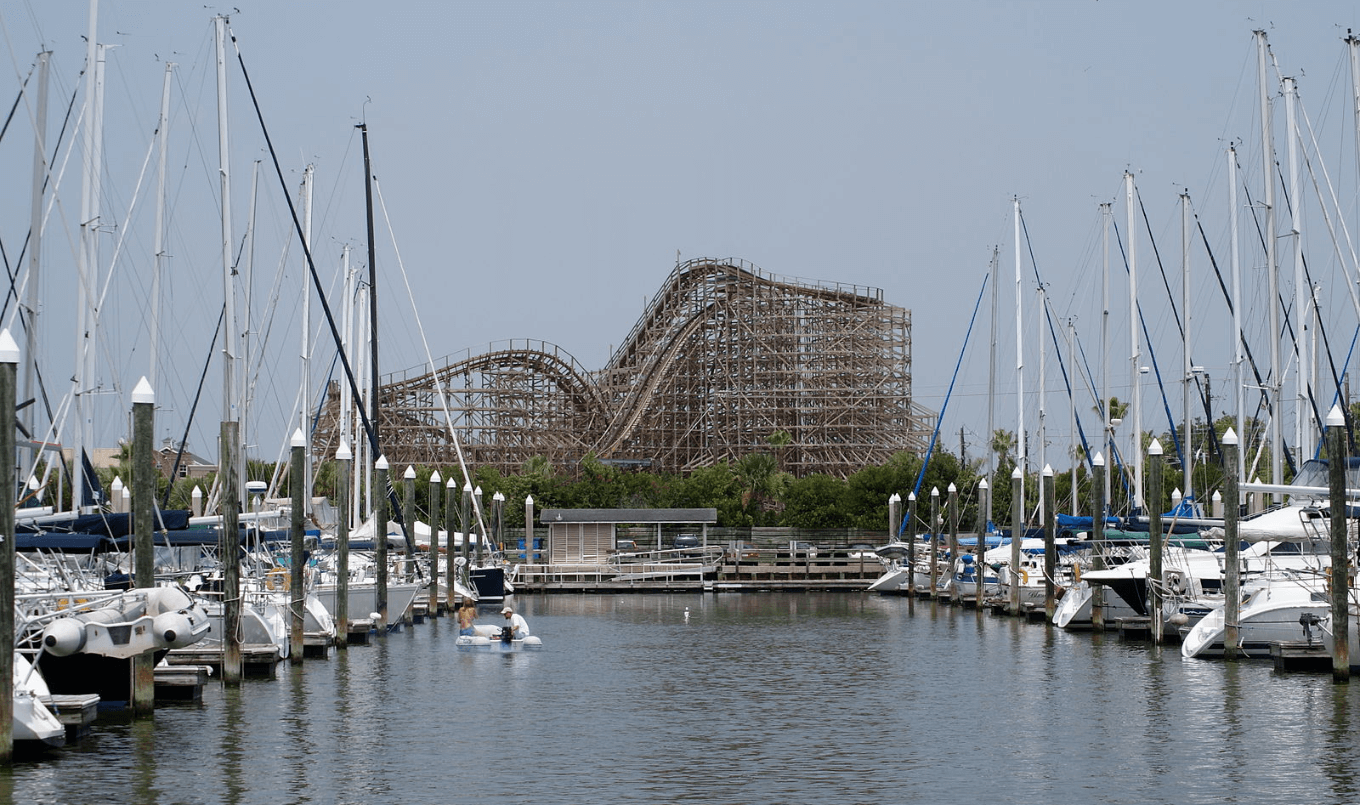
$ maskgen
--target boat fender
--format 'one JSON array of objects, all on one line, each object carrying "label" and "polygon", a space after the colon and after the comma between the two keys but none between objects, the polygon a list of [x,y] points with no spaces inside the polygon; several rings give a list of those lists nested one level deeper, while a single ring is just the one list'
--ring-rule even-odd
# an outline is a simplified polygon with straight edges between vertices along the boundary
[{"label": "boat fender", "polygon": [[44,651],[58,657],[71,655],[83,649],[86,641],[86,633],[83,622],[73,618],[60,618],[48,624],[44,631],[42,642]]},{"label": "boat fender", "polygon": [[1165,575],[1167,586],[1174,594],[1184,594],[1186,590],[1185,580],[1183,574],[1178,571],[1168,571]]},{"label": "boat fender", "polygon": [[208,624],[206,620],[201,620],[196,626],[188,611],[180,611],[159,614],[154,618],[153,625],[158,641],[163,642],[166,648],[181,648],[194,644],[207,629]]},{"label": "boat fender", "polygon": [[1027,585],[1029,582],[1029,575],[1027,571],[1022,568],[1019,572],[1020,581],[1022,585]]}]

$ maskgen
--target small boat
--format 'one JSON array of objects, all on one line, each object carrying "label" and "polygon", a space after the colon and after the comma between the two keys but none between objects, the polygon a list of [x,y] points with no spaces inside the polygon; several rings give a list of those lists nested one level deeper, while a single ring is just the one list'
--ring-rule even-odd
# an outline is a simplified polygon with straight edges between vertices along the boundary
[{"label": "small boat", "polygon": [[62,747],[65,743],[65,727],[42,701],[51,695],[43,678],[22,654],[14,652],[13,737],[15,742],[24,742],[47,747]]},{"label": "small boat", "polygon": [[493,651],[507,651],[534,650],[542,648],[542,642],[539,637],[531,635],[521,639],[504,640],[498,637],[492,637],[479,634],[477,635],[459,635],[456,641],[456,646],[460,649],[471,649]]}]

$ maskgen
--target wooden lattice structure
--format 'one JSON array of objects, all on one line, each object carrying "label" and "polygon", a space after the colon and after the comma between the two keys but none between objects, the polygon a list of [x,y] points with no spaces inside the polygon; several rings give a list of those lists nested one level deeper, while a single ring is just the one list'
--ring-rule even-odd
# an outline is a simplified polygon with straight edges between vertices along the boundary
[{"label": "wooden lattice structure", "polygon": [[[604,368],[590,373],[561,348],[544,342],[516,341],[498,344],[485,353],[446,359],[437,371],[410,370],[385,378],[380,390],[380,439],[392,464],[454,464],[449,422],[472,466],[492,465],[504,473],[518,473],[529,458],[540,455],[567,472],[591,450],[600,458],[663,471],[683,471],[772,449],[767,439],[780,430],[790,438],[778,451],[782,467],[798,476],[820,472],[842,477],[903,451],[924,453],[934,415],[911,401],[910,311],[884,303],[881,289],[787,279],[769,275],[742,261],[699,259],[678,265]],[[333,393],[314,440],[316,455],[328,455],[335,443],[340,395]]]}]

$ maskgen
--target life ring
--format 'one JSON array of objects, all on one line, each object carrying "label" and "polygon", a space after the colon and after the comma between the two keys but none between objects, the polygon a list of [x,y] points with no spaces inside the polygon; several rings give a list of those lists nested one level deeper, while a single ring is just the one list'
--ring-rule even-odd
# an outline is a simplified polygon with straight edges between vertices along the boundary
[{"label": "life ring", "polygon": [[1019,577],[1022,585],[1027,585],[1029,582],[1029,575],[1027,571],[1023,569],[1019,570]]},{"label": "life ring", "polygon": [[289,572],[283,568],[276,568],[269,571],[266,575],[266,587],[270,590],[281,590],[286,591],[290,589],[291,578]]}]

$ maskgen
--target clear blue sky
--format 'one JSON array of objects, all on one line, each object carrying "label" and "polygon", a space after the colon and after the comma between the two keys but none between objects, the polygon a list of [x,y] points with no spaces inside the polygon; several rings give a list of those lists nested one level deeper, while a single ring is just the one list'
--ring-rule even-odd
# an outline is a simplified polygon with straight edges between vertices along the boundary
[{"label": "clear blue sky", "polygon": [[[316,164],[315,254],[336,301],[340,246],[365,250],[361,152],[354,125],[368,121],[376,172],[396,242],[379,219],[384,373],[426,361],[396,257],[398,249],[435,359],[510,338],[546,339],[597,369],[629,329],[678,258],[739,256],[774,274],[879,287],[913,313],[914,389],[919,402],[939,410],[992,249],[1001,249],[1002,300],[998,427],[1015,427],[1011,198],[1020,197],[1028,229],[1024,289],[1032,296],[1031,247],[1059,316],[1075,316],[1088,361],[1098,364],[1099,202],[1113,200],[1122,231],[1122,173],[1133,170],[1173,289],[1180,289],[1179,193],[1189,190],[1221,265],[1227,260],[1225,145],[1240,139],[1246,181],[1261,184],[1253,28],[1266,28],[1282,74],[1295,75],[1352,235],[1358,241],[1357,174],[1345,31],[1360,26],[1360,5],[1350,2],[393,2],[195,3],[107,0],[99,5],[99,40],[109,44],[104,179],[103,275],[125,236],[105,307],[101,383],[111,390],[95,419],[98,443],[110,444],[125,431],[127,395],[149,364],[145,319],[152,251],[154,159],[137,189],[158,109],[165,60],[178,62],[170,137],[171,271],[158,436],[179,435],[202,367],[222,294],[218,225],[212,15],[228,13],[292,194],[307,163]],[[298,382],[301,251],[289,243],[284,203],[234,53],[230,76],[234,233],[245,233],[252,160],[262,163],[253,307],[260,339],[253,455],[273,459],[287,435]],[[79,83],[89,7],[86,2],[13,0],[1,12],[4,56],[0,100],[8,108],[40,47],[54,50],[52,133]],[[74,249],[80,194],[78,153],[65,169],[44,250],[42,349],[51,394],[66,393],[73,353]],[[0,196],[0,236],[12,263],[27,230],[32,127],[23,104],[0,146],[6,189]],[[975,452],[985,432],[986,320],[983,316],[944,424],[952,450],[963,427]],[[1311,264],[1329,296],[1340,362],[1356,321],[1320,211],[1309,211]],[[1203,308],[1195,359],[1224,381],[1231,345],[1220,298],[1201,247],[1194,285]],[[1144,304],[1161,362],[1179,377],[1179,352],[1149,240],[1139,244]],[[220,410],[220,370],[214,364],[190,447],[211,456]],[[1066,450],[1067,414],[1053,357],[1048,378],[1051,451]],[[1127,376],[1127,316],[1118,313],[1111,327],[1120,336],[1113,375]],[[331,350],[317,350],[315,385],[330,366]]]}]

